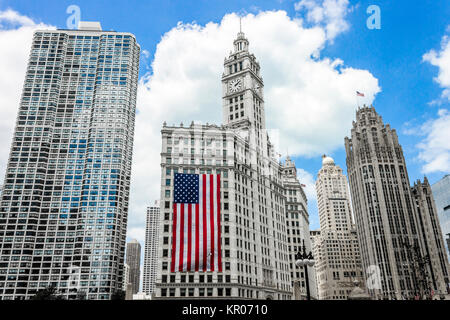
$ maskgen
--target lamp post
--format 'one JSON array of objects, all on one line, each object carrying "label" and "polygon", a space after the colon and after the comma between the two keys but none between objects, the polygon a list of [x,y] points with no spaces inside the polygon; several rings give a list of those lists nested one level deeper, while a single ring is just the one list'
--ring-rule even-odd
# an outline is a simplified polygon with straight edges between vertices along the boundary
[{"label": "lamp post", "polygon": [[419,299],[423,299],[425,294],[430,299],[432,289],[429,282],[428,278],[427,265],[430,265],[430,258],[428,254],[424,256],[421,254],[420,249],[416,244],[411,245],[407,239],[401,242],[401,246],[407,250],[408,256],[411,260],[413,262],[411,266],[413,270],[413,281],[416,292],[414,296],[419,295]]},{"label": "lamp post", "polygon": [[303,252],[299,251],[295,256],[296,262],[296,266],[301,267],[305,266],[305,276],[306,286],[307,296],[307,300],[311,300],[310,293],[309,283],[308,270],[308,266],[312,267],[315,263],[311,250],[308,254],[306,251],[305,241],[303,239]]}]

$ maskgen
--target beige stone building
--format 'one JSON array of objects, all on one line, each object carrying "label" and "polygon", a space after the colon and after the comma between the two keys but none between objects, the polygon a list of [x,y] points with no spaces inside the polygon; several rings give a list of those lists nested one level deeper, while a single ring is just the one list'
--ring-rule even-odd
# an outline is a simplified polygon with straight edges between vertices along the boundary
[{"label": "beige stone building", "polygon": [[316,184],[317,197],[320,226],[320,232],[316,231],[314,235],[314,249],[315,265],[319,298],[325,300],[346,300],[354,288],[356,280],[364,288],[363,274],[359,248],[355,227],[353,222],[347,180],[340,167],[336,165],[331,157],[323,156],[322,167],[318,173]]}]

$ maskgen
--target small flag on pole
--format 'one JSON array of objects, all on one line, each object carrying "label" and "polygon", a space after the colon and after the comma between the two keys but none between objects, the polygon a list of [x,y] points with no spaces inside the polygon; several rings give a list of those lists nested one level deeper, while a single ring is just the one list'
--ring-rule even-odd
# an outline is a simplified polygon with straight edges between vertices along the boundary
[{"label": "small flag on pole", "polygon": [[301,187],[305,188],[307,186],[305,184],[301,184]]},{"label": "small flag on pole", "polygon": [[358,91],[356,91],[357,96],[359,96],[364,97],[364,93],[362,93]]}]

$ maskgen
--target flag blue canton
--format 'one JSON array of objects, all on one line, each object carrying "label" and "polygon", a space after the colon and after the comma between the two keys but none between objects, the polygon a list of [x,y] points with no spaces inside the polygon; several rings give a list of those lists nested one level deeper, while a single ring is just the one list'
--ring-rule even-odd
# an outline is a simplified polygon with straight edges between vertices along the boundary
[{"label": "flag blue canton", "polygon": [[199,175],[195,174],[184,174],[176,173],[174,183],[174,203],[199,203]]}]

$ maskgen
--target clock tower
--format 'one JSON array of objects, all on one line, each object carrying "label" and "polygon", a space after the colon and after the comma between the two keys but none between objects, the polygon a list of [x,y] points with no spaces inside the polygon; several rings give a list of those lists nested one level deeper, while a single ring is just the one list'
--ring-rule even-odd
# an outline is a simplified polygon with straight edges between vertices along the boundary
[{"label": "clock tower", "polygon": [[234,49],[224,61],[224,70],[222,78],[223,98],[223,124],[232,129],[242,130],[242,132],[247,132],[251,143],[258,149],[262,150],[266,149],[266,132],[263,89],[264,85],[260,72],[260,66],[254,55],[249,52],[249,41],[241,30],[234,41]]}]

